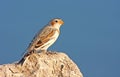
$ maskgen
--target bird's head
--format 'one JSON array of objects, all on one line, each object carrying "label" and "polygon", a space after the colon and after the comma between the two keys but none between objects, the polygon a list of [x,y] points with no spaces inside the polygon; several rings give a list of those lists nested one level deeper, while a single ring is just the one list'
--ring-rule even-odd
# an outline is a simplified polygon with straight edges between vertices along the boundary
[{"label": "bird's head", "polygon": [[59,18],[54,18],[56,19],[52,19],[49,24],[52,26],[57,27],[55,28],[60,28],[60,26],[64,24],[64,21],[63,20]]}]

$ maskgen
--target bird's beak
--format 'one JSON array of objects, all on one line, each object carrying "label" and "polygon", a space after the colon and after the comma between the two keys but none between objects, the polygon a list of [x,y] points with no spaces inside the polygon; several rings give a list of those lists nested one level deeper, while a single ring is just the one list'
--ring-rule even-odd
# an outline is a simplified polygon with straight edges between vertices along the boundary
[{"label": "bird's beak", "polygon": [[64,23],[64,21],[62,20],[59,22],[62,26]]}]

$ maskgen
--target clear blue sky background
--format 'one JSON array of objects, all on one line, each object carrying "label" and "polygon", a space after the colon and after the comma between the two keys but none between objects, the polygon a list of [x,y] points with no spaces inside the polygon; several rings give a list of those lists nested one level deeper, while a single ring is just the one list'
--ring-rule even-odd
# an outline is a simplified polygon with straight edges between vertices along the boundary
[{"label": "clear blue sky background", "polygon": [[53,18],[58,17],[63,19],[65,23],[61,28],[61,34],[59,38],[55,44],[51,47],[48,49],[67,53],[72,60],[76,63],[83,73],[85,77],[120,77],[120,0],[1,0],[0,3],[0,56],[0,64],[11,63],[20,59],[23,53],[34,36],[37,32]]}]

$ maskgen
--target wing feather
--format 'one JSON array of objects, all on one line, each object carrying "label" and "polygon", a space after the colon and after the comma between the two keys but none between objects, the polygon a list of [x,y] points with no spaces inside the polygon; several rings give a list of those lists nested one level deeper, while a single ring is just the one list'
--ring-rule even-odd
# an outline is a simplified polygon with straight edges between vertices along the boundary
[{"label": "wing feather", "polygon": [[45,27],[37,33],[37,36],[36,34],[32,41],[29,45],[27,49],[29,51],[34,50],[34,48],[38,48],[39,47],[50,40],[50,37],[53,36],[56,30],[55,29],[48,26]]},{"label": "wing feather", "polygon": [[48,42],[55,33],[55,30],[53,29],[49,29],[47,33],[47,30],[42,36],[41,34],[40,39],[35,46],[35,48],[37,48],[41,46],[45,43]]}]

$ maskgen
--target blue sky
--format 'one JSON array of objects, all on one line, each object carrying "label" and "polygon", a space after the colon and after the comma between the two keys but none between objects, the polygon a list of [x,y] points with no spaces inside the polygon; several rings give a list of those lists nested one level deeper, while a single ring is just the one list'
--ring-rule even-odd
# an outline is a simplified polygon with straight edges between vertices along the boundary
[{"label": "blue sky", "polygon": [[55,50],[59,52],[63,52],[69,55],[70,58],[76,63],[83,73],[85,77],[120,77],[120,24],[120,1],[118,0],[51,0],[18,0],[1,0],[0,3],[0,53],[1,51],[0,58],[0,64],[11,63],[18,60],[22,57],[22,53],[26,51],[25,50],[32,39],[37,32],[53,18],[54,18],[58,17],[63,19],[65,23],[61,28],[61,34],[59,38],[55,44],[48,49],[51,50]]}]

